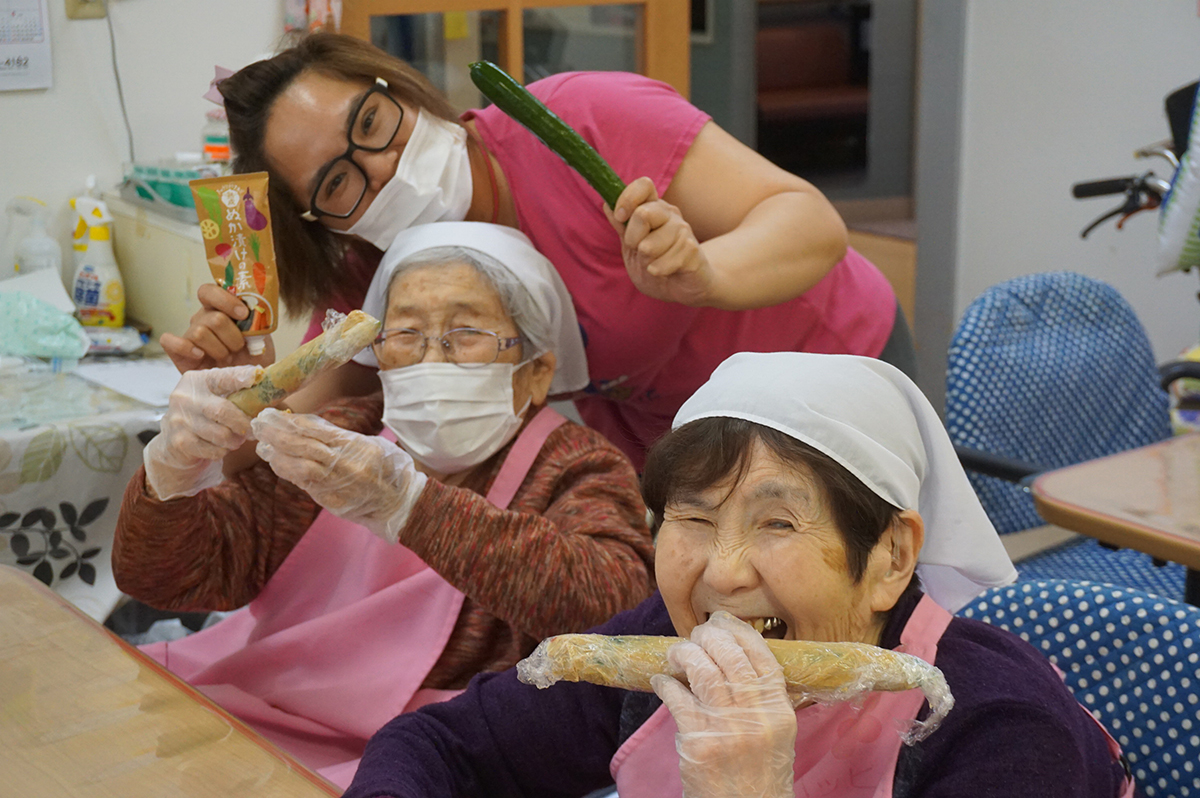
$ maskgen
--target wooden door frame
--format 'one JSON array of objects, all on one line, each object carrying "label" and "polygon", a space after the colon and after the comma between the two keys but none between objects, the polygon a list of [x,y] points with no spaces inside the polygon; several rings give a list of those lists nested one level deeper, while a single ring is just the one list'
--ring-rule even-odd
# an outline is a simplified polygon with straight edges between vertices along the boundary
[{"label": "wooden door frame", "polygon": [[690,0],[507,0],[351,0],[344,0],[341,27],[341,32],[370,41],[370,19],[375,16],[468,11],[499,11],[501,15],[500,66],[519,80],[524,73],[523,10],[537,8],[618,5],[641,5],[638,71],[647,76],[668,83],[686,98],[690,90]]}]

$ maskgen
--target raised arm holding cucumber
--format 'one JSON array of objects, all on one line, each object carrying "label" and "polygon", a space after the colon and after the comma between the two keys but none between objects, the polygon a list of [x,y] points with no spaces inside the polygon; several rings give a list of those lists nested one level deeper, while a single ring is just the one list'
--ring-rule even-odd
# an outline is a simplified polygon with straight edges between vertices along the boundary
[{"label": "raised arm holding cucumber", "polygon": [[[776,167],[740,143],[666,85],[628,73],[566,73],[531,84],[528,90],[583,138],[627,185],[612,206],[575,170],[495,105],[456,118],[446,101],[415,70],[362,41],[333,34],[315,34],[273,58],[248,66],[219,84],[226,106],[238,171],[270,171],[282,297],[292,309],[357,308],[380,254],[400,231],[415,224],[466,219],[518,227],[554,264],[571,292],[586,340],[590,384],[575,400],[582,417],[640,463],[646,445],[667,429],[674,412],[726,356],[741,350],[843,352],[911,362],[911,344],[888,282],[870,263],[846,247],[845,225],[828,201],[809,183]],[[197,315],[186,337],[162,342],[181,368],[234,361],[238,337],[219,307]],[[370,377],[350,380],[347,367],[313,390],[324,396],[369,389]]]}]

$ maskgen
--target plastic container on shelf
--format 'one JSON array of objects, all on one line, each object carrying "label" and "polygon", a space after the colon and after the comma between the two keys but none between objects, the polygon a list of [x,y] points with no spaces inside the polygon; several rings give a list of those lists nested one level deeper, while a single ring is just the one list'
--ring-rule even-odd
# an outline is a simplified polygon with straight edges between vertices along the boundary
[{"label": "plastic container on shelf", "polygon": [[202,129],[201,138],[202,151],[204,159],[208,161],[226,163],[231,161],[230,136],[225,109],[221,107],[212,109],[206,112],[206,121]]},{"label": "plastic container on shelf", "polygon": [[151,163],[132,164],[120,189],[120,196],[127,201],[153,209],[165,215],[186,223],[195,223],[194,201],[189,186],[191,180],[226,175],[229,170],[228,162],[208,162],[198,153],[177,153],[175,157]]}]

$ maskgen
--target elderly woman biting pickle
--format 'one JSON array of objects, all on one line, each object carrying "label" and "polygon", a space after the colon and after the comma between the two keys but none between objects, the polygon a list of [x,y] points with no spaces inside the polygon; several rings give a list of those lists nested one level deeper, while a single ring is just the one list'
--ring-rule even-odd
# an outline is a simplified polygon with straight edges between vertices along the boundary
[{"label": "elderly woman biting pickle", "polygon": [[[552,267],[517,230],[465,221],[421,226],[401,234],[377,271],[363,310],[383,318],[383,330],[368,355],[380,368],[383,396],[341,400],[312,415],[266,410],[252,422],[224,397],[254,380],[254,366],[185,373],[155,439],[145,448],[145,468],[127,488],[112,554],[116,581],[125,592],[155,607],[177,610],[241,610],[193,636],[147,649],[166,666],[334,783],[347,784],[368,737],[392,716],[457,694],[477,672],[509,668],[547,634],[582,630],[636,604],[651,592],[652,546],[632,464],[605,439],[544,407],[548,393],[581,388],[587,373],[580,333],[566,289]],[[221,459],[253,435],[262,462],[229,477],[222,476]]]},{"label": "elderly woman biting pickle", "polygon": [[[1111,736],[1075,701],[1047,659],[1013,634],[951,614],[987,588],[1012,582],[1016,573],[970,486],[936,413],[912,382],[894,367],[862,357],[789,353],[741,354],[729,357],[681,408],[670,432],[651,449],[643,476],[643,495],[661,523],[656,546],[657,595],[594,630],[603,635],[675,635],[687,639],[669,649],[670,673],[653,676],[653,694],[584,682],[562,682],[543,689],[520,683],[515,672],[481,675],[455,700],[395,719],[372,738],[346,798],[394,796],[582,796],[615,781],[620,798],[707,798],[813,796],[1129,796],[1133,791]],[[793,703],[779,663],[764,638],[863,644],[917,656],[941,670],[955,698],[954,707],[930,736],[907,746],[899,733],[930,712],[920,691],[870,692],[859,702]]]}]

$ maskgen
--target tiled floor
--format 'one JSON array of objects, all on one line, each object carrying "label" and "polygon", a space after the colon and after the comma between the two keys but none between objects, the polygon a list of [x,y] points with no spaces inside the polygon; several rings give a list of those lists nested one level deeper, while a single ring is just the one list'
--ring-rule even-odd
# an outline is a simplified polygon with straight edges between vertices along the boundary
[{"label": "tiled floor", "polygon": [[1015,562],[1025,559],[1070,540],[1077,538],[1077,534],[1052,525],[1046,525],[1001,536],[1001,540],[1011,559]]},{"label": "tiled floor", "polygon": [[916,238],[916,223],[914,219],[896,219],[866,222],[857,222],[849,225],[851,230],[898,238],[915,242]]}]

